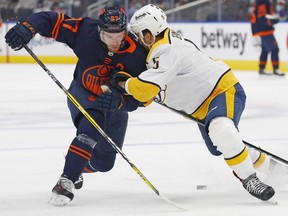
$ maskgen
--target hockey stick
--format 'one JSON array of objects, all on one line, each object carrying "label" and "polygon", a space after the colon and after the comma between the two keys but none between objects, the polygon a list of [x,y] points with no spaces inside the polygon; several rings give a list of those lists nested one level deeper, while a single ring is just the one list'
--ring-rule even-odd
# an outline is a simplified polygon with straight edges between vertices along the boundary
[{"label": "hockey stick", "polygon": [[[275,159],[287,165],[288,165],[288,161],[272,153],[265,150],[250,143],[244,140],[241,141],[247,146],[261,152],[265,153],[265,154],[270,156]],[[204,126],[204,122],[201,121],[188,114],[172,108],[160,102],[156,99],[154,99],[154,103],[155,102],[160,105],[166,108],[183,116],[184,117],[189,119],[199,124]]]},{"label": "hockey stick", "polygon": [[87,119],[107,141],[114,149],[117,152],[124,158],[132,168],[153,191],[164,200],[169,203],[178,208],[185,211],[189,211],[188,210],[182,207],[160,194],[160,193],[144,175],[129,159],[124,153],[115,143],[103,130],[98,124],[91,116],[82,106],[75,98],[61,83],[50,71],[34,53],[27,45],[23,45],[23,46],[26,50],[42,68],[49,76],[63,91],[67,96],[70,101],[78,108]]}]

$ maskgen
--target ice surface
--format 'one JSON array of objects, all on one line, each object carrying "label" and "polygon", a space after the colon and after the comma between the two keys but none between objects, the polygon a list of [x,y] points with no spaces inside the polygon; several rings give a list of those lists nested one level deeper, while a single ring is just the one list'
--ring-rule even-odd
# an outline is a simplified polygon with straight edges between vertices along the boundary
[{"label": "ice surface", "polygon": [[[75,198],[70,204],[64,207],[55,207],[48,204],[52,189],[63,169],[65,155],[68,147],[75,134],[75,130],[72,124],[66,104],[66,96],[62,91],[38,65],[26,64],[0,64],[0,133],[1,137],[0,152],[0,216],[21,216],[25,215],[34,216],[74,216],[78,215],[93,216],[129,216],[145,215],[150,216],[184,216],[191,215],[195,216],[236,215],[242,216],[285,215],[288,209],[288,189],[286,185],[277,188],[275,197],[279,204],[275,206],[258,200],[249,195],[242,187],[240,183],[232,174],[229,168],[224,162],[222,157],[215,157],[209,154],[200,136],[196,124],[156,104],[146,108],[142,108],[130,114],[130,119],[123,151],[128,157],[160,192],[165,197],[190,211],[183,211],[166,202],[150,189],[122,157],[118,155],[114,169],[107,173],[88,174],[84,175],[84,187],[80,190],[75,192]],[[288,136],[287,132],[288,112],[288,78],[270,77],[261,77],[255,72],[237,71],[236,74],[247,92],[247,104],[239,127],[244,140],[282,157],[288,160]],[[68,87],[73,73],[74,65],[46,65],[64,86]],[[207,185],[207,190],[197,190],[197,185]]]}]

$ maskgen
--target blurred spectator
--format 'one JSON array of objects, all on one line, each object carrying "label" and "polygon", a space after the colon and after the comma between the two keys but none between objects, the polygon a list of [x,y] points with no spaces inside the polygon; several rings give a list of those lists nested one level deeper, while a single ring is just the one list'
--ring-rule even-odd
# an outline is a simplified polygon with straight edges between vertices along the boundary
[{"label": "blurred spectator", "polygon": [[52,5],[50,9],[53,11],[63,13],[67,13],[68,10],[66,9],[68,9],[66,4],[65,1],[61,0],[53,0],[53,1]]},{"label": "blurred spectator", "polygon": [[222,13],[222,17],[220,20],[218,16],[219,21],[241,21],[245,20],[248,21],[250,17],[250,14],[248,13],[248,9],[250,5],[249,0],[236,0],[232,1],[225,1],[225,3],[221,4]]},{"label": "blurred spectator", "polygon": [[17,17],[26,17],[32,14],[37,7],[38,1],[39,0],[18,0],[18,1],[14,8],[14,12]]},{"label": "blurred spectator", "polygon": [[[189,20],[190,15],[191,13],[189,9],[184,9],[186,10],[181,11],[177,13],[176,12],[175,20],[179,21],[183,20],[187,20],[185,21]],[[189,2],[186,0],[178,0],[176,1],[175,2],[175,7],[178,7],[186,4]]]},{"label": "blurred spectator", "polygon": [[276,12],[279,16],[280,21],[284,21],[287,20],[287,12],[285,7],[286,5],[286,1],[284,0],[277,0],[276,5]]},{"label": "blurred spectator", "polygon": [[215,20],[217,17],[215,13],[215,3],[213,2],[209,2],[206,4],[201,5],[203,6],[198,7],[195,13],[196,15],[196,21],[204,21]]},{"label": "blurred spectator", "polygon": [[7,4],[7,0],[0,0],[0,9],[6,8]]},{"label": "blurred spectator", "polygon": [[50,0],[38,0],[37,3],[37,8],[33,11],[35,12],[46,11],[50,11],[50,9],[52,5],[53,2]]},{"label": "blurred spectator", "polygon": [[[131,17],[135,10],[141,6],[151,3],[159,6],[165,11],[189,3],[196,1],[197,0],[128,0],[112,0],[110,1],[100,0],[29,0],[0,0],[0,8],[2,8],[2,16],[3,20],[17,20],[19,16],[22,16],[28,13],[34,12],[51,10],[59,12],[63,12],[73,17],[91,16],[94,12],[88,13],[87,7],[90,5],[95,4],[96,6],[102,2],[111,6],[113,5],[117,5],[125,8],[128,17]],[[170,21],[245,21],[249,21],[249,3],[255,0],[225,0],[213,0],[215,1],[210,1],[191,7],[169,14]],[[287,4],[283,7],[280,2],[281,0],[273,0],[276,2],[279,1],[279,6],[275,5],[276,8],[279,13],[283,14],[283,19],[286,20],[287,8]],[[97,8],[92,8],[97,15]],[[288,0],[282,0],[282,3],[288,1]]]},{"label": "blurred spectator", "polygon": [[17,5],[18,0],[3,0],[1,3],[4,7],[1,6],[1,16],[3,20],[4,21],[8,21],[12,20],[12,22],[15,18],[15,15],[14,10],[16,3]]},{"label": "blurred spectator", "polygon": [[83,5],[84,1],[82,0],[66,0],[67,11],[66,15],[67,14],[72,17],[82,17],[84,13],[85,8],[84,7],[84,3]]},{"label": "blurred spectator", "polygon": [[132,17],[132,16],[134,13],[136,11],[142,7],[143,6],[142,3],[136,0],[131,0],[129,6],[128,10],[126,10],[127,15],[128,17]]}]

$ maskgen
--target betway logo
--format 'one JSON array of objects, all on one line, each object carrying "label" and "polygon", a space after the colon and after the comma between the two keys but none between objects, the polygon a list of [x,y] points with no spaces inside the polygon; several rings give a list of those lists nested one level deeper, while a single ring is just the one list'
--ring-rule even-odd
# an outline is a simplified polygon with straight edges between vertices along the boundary
[{"label": "betway logo", "polygon": [[201,29],[201,43],[203,48],[209,47],[213,48],[226,49],[234,48],[232,49],[239,49],[239,55],[243,55],[247,37],[247,33],[228,32],[226,33],[223,28],[216,29],[216,32],[211,32],[205,31],[203,27]]}]

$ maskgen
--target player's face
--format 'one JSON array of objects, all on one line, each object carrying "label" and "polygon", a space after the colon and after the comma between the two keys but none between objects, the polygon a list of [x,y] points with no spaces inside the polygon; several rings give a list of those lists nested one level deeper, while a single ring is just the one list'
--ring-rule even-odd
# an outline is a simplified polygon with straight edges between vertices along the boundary
[{"label": "player's face", "polygon": [[155,41],[155,37],[151,34],[149,33],[145,33],[147,34],[143,35],[139,33],[137,34],[136,32],[136,37],[137,35],[138,40],[148,51],[150,50],[152,45],[153,45]]},{"label": "player's face", "polygon": [[117,33],[111,33],[103,31],[101,31],[101,39],[106,45],[109,51],[114,52],[115,52],[119,51],[122,42],[126,35],[126,31],[124,31]]}]

